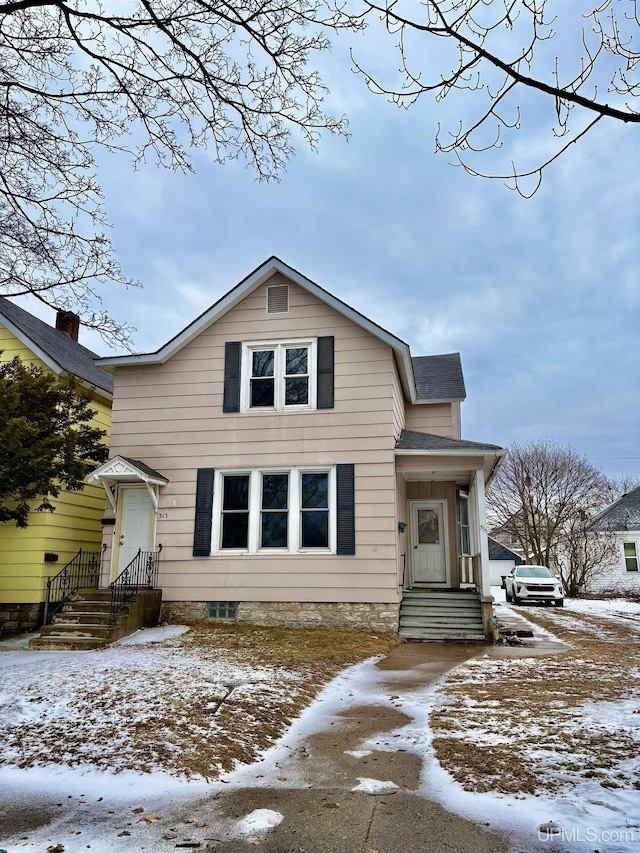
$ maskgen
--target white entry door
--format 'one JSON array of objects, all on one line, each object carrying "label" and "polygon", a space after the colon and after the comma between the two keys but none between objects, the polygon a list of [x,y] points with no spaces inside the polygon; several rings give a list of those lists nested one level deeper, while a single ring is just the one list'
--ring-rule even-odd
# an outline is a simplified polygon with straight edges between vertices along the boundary
[{"label": "white entry door", "polygon": [[121,502],[118,549],[117,570],[116,575],[120,574],[134,558],[140,549],[144,551],[152,551],[152,543],[154,512],[150,496],[146,487],[138,488],[123,487],[121,491]]},{"label": "white entry door", "polygon": [[422,501],[412,503],[411,526],[412,579],[414,583],[446,585],[447,581],[446,517],[444,501]]}]

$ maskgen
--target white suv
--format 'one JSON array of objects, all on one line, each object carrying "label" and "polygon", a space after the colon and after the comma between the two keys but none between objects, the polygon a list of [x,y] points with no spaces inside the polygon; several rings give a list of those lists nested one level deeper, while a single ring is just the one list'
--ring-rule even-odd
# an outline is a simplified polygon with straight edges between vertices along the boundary
[{"label": "white suv", "polygon": [[551,572],[547,567],[536,565],[521,565],[513,568],[507,575],[505,579],[506,595],[507,602],[512,602],[517,605],[527,601],[538,601],[548,604],[553,603],[557,606],[564,606],[564,591],[561,583]]}]

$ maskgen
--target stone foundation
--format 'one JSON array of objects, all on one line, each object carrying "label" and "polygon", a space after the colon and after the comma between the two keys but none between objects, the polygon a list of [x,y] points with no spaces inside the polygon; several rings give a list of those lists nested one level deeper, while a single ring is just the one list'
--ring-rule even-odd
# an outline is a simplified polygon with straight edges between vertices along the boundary
[{"label": "stone foundation", "polygon": [[[247,625],[301,628],[314,628],[390,632],[398,632],[399,604],[390,603],[298,602],[238,602],[235,623]],[[208,602],[164,602],[162,606],[162,621],[178,623],[184,621],[208,620]]]},{"label": "stone foundation", "polygon": [[38,628],[42,625],[44,610],[44,604],[41,602],[36,604],[7,603],[0,603],[0,637],[8,636],[22,632],[34,630]]}]

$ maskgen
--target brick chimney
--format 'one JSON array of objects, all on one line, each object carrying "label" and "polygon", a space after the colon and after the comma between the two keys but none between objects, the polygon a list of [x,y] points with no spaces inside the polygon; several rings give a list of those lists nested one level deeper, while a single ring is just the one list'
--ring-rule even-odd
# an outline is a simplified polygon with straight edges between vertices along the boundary
[{"label": "brick chimney", "polygon": [[72,339],[77,342],[79,334],[79,316],[70,311],[58,310],[56,317],[56,323],[55,328]]}]

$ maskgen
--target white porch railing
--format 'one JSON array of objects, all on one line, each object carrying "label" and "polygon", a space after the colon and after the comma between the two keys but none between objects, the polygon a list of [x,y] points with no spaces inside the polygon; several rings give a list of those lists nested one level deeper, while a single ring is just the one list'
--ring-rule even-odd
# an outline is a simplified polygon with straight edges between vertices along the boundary
[{"label": "white porch railing", "polygon": [[460,563],[460,583],[464,586],[473,586],[480,592],[482,588],[482,561],[481,554],[465,555],[459,557]]}]

